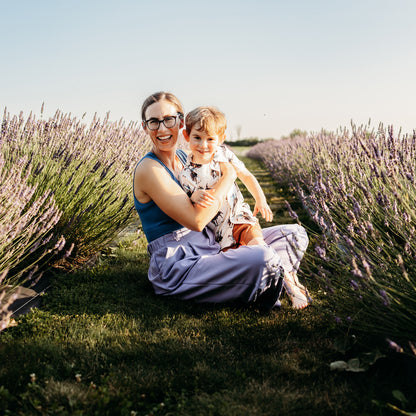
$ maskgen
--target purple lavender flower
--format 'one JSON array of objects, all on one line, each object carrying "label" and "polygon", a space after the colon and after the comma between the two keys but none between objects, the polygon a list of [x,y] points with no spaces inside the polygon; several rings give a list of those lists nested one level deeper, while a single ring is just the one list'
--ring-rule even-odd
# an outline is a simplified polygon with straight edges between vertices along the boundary
[{"label": "purple lavender flower", "polygon": [[316,245],[315,247],[315,251],[318,256],[324,260],[326,260],[326,252],[325,248],[321,247],[320,245]]},{"label": "purple lavender flower", "polygon": [[411,218],[409,214],[407,212],[403,212],[402,215],[403,219],[406,223],[410,223],[411,222]]},{"label": "purple lavender flower", "polygon": [[353,290],[357,290],[359,289],[359,285],[358,284],[355,280],[351,279],[350,282],[351,286]]},{"label": "purple lavender flower", "polygon": [[412,253],[410,252],[412,252],[410,243],[407,241],[405,244],[404,249],[405,253],[409,255]]},{"label": "purple lavender flower", "polygon": [[68,258],[71,254],[74,248],[75,245],[76,244],[72,243],[69,249],[65,251],[65,253],[63,257],[64,258]]},{"label": "purple lavender flower", "polygon": [[389,298],[388,300],[387,294],[385,290],[379,290],[379,294],[380,294],[383,300],[383,304],[384,306],[388,306],[390,303]]},{"label": "purple lavender flower", "polygon": [[298,219],[298,215],[294,212],[289,203],[286,199],[284,202],[290,216],[292,218],[296,220]]},{"label": "purple lavender flower", "polygon": [[395,342],[391,340],[388,338],[386,338],[386,340],[390,348],[396,352],[402,353],[403,352],[403,348]]}]

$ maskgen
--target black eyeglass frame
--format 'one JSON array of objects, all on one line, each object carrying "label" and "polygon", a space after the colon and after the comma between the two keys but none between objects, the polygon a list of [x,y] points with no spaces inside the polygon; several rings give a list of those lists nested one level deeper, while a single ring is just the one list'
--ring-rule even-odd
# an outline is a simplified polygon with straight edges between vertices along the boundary
[{"label": "black eyeglass frame", "polygon": [[[146,120],[143,121],[144,125],[150,130],[152,131],[156,131],[160,128],[160,124],[163,123],[166,128],[172,128],[176,126],[177,121],[178,117],[180,121],[181,120],[183,119],[183,114],[179,113],[178,113],[174,116],[167,116],[165,117],[161,120],[154,118],[153,118]],[[170,127],[166,126],[166,122],[164,121],[169,118],[173,118],[175,119],[175,123]],[[158,124],[157,128],[150,128],[149,123],[150,121],[155,122],[156,122],[157,120]]]}]

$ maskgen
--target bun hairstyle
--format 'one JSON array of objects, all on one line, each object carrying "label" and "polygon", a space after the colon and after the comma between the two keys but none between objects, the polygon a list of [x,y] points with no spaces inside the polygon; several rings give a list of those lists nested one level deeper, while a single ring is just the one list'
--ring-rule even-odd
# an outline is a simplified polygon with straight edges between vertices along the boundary
[{"label": "bun hairstyle", "polygon": [[148,97],[143,103],[141,110],[141,117],[144,122],[145,120],[145,114],[148,107],[153,104],[160,101],[166,101],[170,103],[175,106],[179,115],[182,120],[184,116],[184,111],[181,103],[177,97],[172,93],[160,91],[153,94]]}]

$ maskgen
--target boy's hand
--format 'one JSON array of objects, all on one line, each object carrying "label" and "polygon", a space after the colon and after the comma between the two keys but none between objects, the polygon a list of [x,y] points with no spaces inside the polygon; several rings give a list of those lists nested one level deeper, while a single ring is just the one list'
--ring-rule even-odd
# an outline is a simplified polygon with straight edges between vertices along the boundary
[{"label": "boy's hand", "polygon": [[266,201],[256,201],[256,203],[253,212],[254,216],[255,216],[260,212],[262,216],[267,222],[271,222],[273,219],[273,214],[269,206]]},{"label": "boy's hand", "polygon": [[216,200],[216,199],[213,195],[214,192],[215,194],[215,189],[207,190],[201,189],[197,189],[191,196],[191,200],[194,204],[198,204],[204,208],[206,208],[213,205]]}]

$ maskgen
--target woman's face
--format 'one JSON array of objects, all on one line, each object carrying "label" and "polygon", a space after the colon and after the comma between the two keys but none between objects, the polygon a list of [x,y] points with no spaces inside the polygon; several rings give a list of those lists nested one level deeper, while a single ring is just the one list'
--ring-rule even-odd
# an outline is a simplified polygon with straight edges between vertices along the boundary
[{"label": "woman's face", "polygon": [[[177,107],[165,100],[161,100],[151,105],[147,108],[145,113],[146,119],[144,125],[144,129],[149,135],[155,148],[161,151],[167,151],[176,148],[178,138],[179,130],[183,128],[183,122],[177,115]],[[176,117],[176,121],[174,126],[169,128],[164,125],[167,124],[172,123],[172,117]],[[163,120],[166,122],[160,122],[159,127],[155,130],[151,130],[152,126],[157,126],[157,122]]]}]

